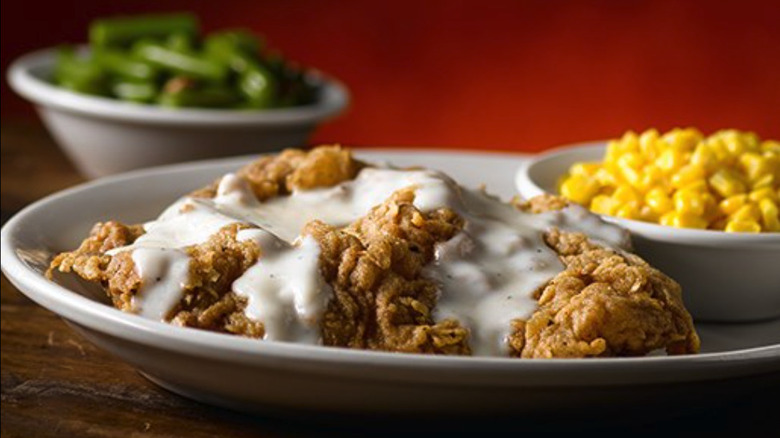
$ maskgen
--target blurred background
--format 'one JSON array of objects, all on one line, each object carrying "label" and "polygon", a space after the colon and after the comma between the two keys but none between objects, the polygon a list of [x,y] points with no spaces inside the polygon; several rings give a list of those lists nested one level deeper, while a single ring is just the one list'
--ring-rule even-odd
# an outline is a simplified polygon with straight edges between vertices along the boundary
[{"label": "blurred background", "polygon": [[[265,35],[270,44],[301,63],[318,68],[344,81],[352,91],[353,105],[347,114],[317,132],[314,142],[335,141],[350,145],[422,146],[527,151],[536,151],[559,144],[617,136],[627,129],[639,130],[653,126],[663,130],[680,125],[695,125],[706,132],[726,127],[754,130],[764,137],[780,138],[780,9],[778,1],[476,1],[437,1],[397,0],[390,2],[293,0],[196,2],[176,0],[136,1],[85,0],[33,6],[27,1],[2,2],[2,62],[4,71],[11,60],[28,51],[61,43],[85,41],[87,25],[94,17],[160,11],[192,11],[200,16],[205,31],[242,25]],[[2,81],[2,122],[35,119],[31,105],[14,94]]]}]

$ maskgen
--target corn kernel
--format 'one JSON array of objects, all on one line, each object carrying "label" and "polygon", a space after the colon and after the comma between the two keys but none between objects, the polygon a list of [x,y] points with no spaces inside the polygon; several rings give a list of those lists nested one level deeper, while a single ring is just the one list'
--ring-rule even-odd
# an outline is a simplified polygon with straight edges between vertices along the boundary
[{"label": "corn kernel", "polygon": [[658,222],[660,215],[653,211],[648,205],[642,205],[639,210],[639,215],[638,219],[643,221],[652,222]]},{"label": "corn kernel", "polygon": [[759,209],[761,214],[762,222],[766,231],[776,232],[780,230],[780,211],[777,205],[774,201],[764,198],[759,203]]},{"label": "corn kernel", "polygon": [[699,131],[692,128],[682,129],[676,128],[662,136],[661,140],[667,143],[670,148],[677,150],[681,152],[692,151],[696,146],[698,142],[702,139],[702,135]]},{"label": "corn kernel", "polygon": [[725,232],[751,232],[756,233],[761,231],[761,227],[756,221],[750,220],[733,220],[728,222],[725,228]]},{"label": "corn kernel", "polygon": [[761,147],[760,148],[762,152],[774,152],[778,154],[780,154],[780,141],[768,140],[766,140],[761,143]]},{"label": "corn kernel", "polygon": [[645,202],[655,214],[662,215],[670,211],[675,207],[671,199],[662,188],[656,188],[650,190],[645,197]]},{"label": "corn kernel", "polygon": [[748,203],[748,197],[744,193],[739,195],[734,195],[724,199],[719,203],[719,211],[726,215],[731,215],[737,212],[741,208]]},{"label": "corn kernel", "polygon": [[677,228],[692,228],[703,229],[707,227],[707,222],[699,216],[676,212],[671,212],[662,216],[660,220],[661,224]]},{"label": "corn kernel", "polygon": [[671,149],[665,149],[655,161],[656,166],[665,172],[670,173],[678,169],[683,166],[684,160],[683,153],[677,150]]},{"label": "corn kernel", "polygon": [[674,174],[671,179],[672,186],[679,189],[686,185],[699,180],[703,180],[705,176],[704,168],[694,165],[686,165]]},{"label": "corn kernel", "polygon": [[592,200],[589,207],[592,211],[599,214],[610,215],[614,214],[619,207],[619,203],[609,196],[607,195],[596,195]]},{"label": "corn kernel", "polygon": [[731,156],[737,157],[743,154],[747,151],[747,147],[740,139],[737,135],[730,133],[728,135],[724,136],[723,140],[725,144],[726,149]]},{"label": "corn kernel", "polygon": [[615,216],[627,219],[635,219],[639,218],[639,210],[637,202],[631,202],[626,204],[619,207],[615,212]]},{"label": "corn kernel", "polygon": [[627,182],[633,186],[638,186],[641,182],[641,175],[639,171],[622,163],[621,162],[620,169],[620,173],[623,179]]},{"label": "corn kernel", "polygon": [[673,200],[675,209],[678,213],[701,216],[705,213],[705,205],[703,197],[698,193],[680,190],[673,195]]},{"label": "corn kernel", "polygon": [[729,216],[730,220],[743,221],[758,221],[760,216],[759,210],[756,205],[751,203],[747,203],[747,204],[741,207],[734,213]]},{"label": "corn kernel", "polygon": [[691,164],[695,165],[700,167],[706,171],[710,171],[714,170],[717,166],[718,161],[716,156],[708,146],[704,143],[699,143],[696,148],[691,157]]},{"label": "corn kernel", "polygon": [[775,192],[772,188],[768,187],[761,188],[751,191],[748,197],[750,200],[757,203],[763,199],[768,199],[772,201],[777,201]]},{"label": "corn kernel", "polygon": [[763,157],[756,153],[751,152],[743,154],[739,157],[738,161],[742,170],[750,181],[755,181],[767,174],[771,173],[770,162],[768,158]]},{"label": "corn kernel", "polygon": [[563,182],[560,188],[561,194],[568,199],[583,205],[589,205],[591,198],[597,194],[599,187],[595,181],[582,175],[572,175]]},{"label": "corn kernel", "polygon": [[713,195],[708,192],[700,194],[703,204],[704,202],[704,212],[703,217],[707,222],[711,222],[721,216],[719,210],[718,203]]},{"label": "corn kernel", "polygon": [[679,189],[680,191],[699,192],[708,192],[708,185],[705,179],[700,179],[702,180],[697,180],[688,184],[684,186]]},{"label": "corn kernel", "polygon": [[752,132],[741,132],[741,138],[742,142],[746,145],[748,151],[760,151],[761,141],[759,137],[756,133]]},{"label": "corn kernel", "polygon": [[660,217],[659,222],[661,225],[668,226],[675,226],[675,224],[677,220],[678,213],[674,211],[670,211]]},{"label": "corn kernel", "polygon": [[639,136],[639,140],[640,150],[643,155],[644,156],[651,160],[655,159],[655,158],[658,153],[657,141],[659,138],[659,132],[655,129],[648,129]]},{"label": "corn kernel", "polygon": [[724,142],[719,138],[712,136],[705,141],[708,148],[713,154],[718,163],[722,164],[726,164],[733,160],[729,153]]},{"label": "corn kernel", "polygon": [[775,175],[769,174],[771,175],[765,175],[757,180],[753,182],[752,187],[754,190],[759,189],[766,187],[770,188],[774,185],[775,179]]},{"label": "corn kernel", "polygon": [[624,150],[631,151],[637,151],[639,148],[639,139],[636,133],[630,130],[625,132],[623,136],[620,141]]},{"label": "corn kernel", "polygon": [[601,167],[599,163],[586,162],[588,163],[577,163],[571,166],[569,173],[572,175],[590,176],[594,176]]},{"label": "corn kernel", "polygon": [[617,178],[607,169],[602,167],[595,173],[594,177],[598,183],[602,186],[610,186],[614,185],[618,183]]},{"label": "corn kernel", "polygon": [[682,214],[678,213],[678,220],[681,227],[686,228],[702,229],[706,229],[708,224],[703,218],[697,215],[694,215],[683,213]]},{"label": "corn kernel", "polygon": [[632,187],[625,185],[619,185],[612,194],[612,198],[616,200],[619,204],[624,204],[632,202],[637,202],[641,201],[641,197]]},{"label": "corn kernel", "polygon": [[711,176],[708,181],[713,188],[723,197],[728,197],[737,194],[744,193],[746,189],[744,184],[732,171],[725,169],[720,169]]},{"label": "corn kernel", "polygon": [[642,171],[639,183],[636,188],[645,193],[655,187],[661,187],[665,189],[670,188],[668,178],[666,178],[663,172],[655,165],[652,164],[645,167]]}]

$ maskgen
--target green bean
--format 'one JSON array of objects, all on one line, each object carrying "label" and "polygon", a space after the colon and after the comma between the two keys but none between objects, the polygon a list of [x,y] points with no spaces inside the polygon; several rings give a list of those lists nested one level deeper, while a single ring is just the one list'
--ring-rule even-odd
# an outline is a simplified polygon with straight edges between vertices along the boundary
[{"label": "green bean", "polygon": [[213,85],[202,88],[198,88],[198,83],[194,80],[190,78],[180,76],[170,79],[163,88],[163,92],[159,98],[159,103],[164,106],[175,107],[230,107],[235,106],[240,103],[240,96],[233,90],[224,86]]},{"label": "green bean", "polygon": [[204,50],[207,55],[213,59],[228,65],[235,71],[239,73],[243,73],[248,69],[258,65],[257,53],[260,45],[259,40],[251,36],[229,32],[209,35],[204,42]]},{"label": "green bean", "polygon": [[89,33],[91,43],[95,48],[102,47],[117,47],[128,46],[138,39],[145,38],[163,38],[171,34],[178,33],[188,34],[194,38],[198,33],[199,29],[197,18],[191,14],[181,13],[179,14],[151,15],[130,17],[122,17],[96,20],[91,23]]},{"label": "green bean", "polygon": [[178,74],[219,82],[224,82],[230,72],[225,64],[216,61],[203,56],[175,51],[160,44],[147,41],[139,41],[133,47],[133,52],[138,58],[146,61],[163,68],[168,69]]},{"label": "green bean", "polygon": [[104,68],[108,71],[126,79],[146,81],[153,80],[159,75],[159,69],[149,63],[135,59],[128,53],[111,49],[96,50],[95,57],[96,61]]},{"label": "green bean", "polygon": [[268,108],[273,107],[276,103],[278,88],[278,84],[276,79],[268,70],[263,67],[256,65],[246,70],[241,76],[239,80],[239,88],[248,101],[248,105],[253,108]]},{"label": "green bean", "polygon": [[207,46],[210,44],[217,43],[223,45],[228,45],[234,49],[242,52],[250,56],[257,57],[261,49],[264,45],[264,41],[260,38],[249,31],[244,29],[236,29],[212,33],[210,33],[203,43]]},{"label": "green bean", "polygon": [[168,36],[165,41],[165,46],[177,52],[190,53],[194,52],[195,47],[195,43],[191,35],[186,33],[178,33],[178,32]]},{"label": "green bean", "polygon": [[87,94],[102,95],[108,94],[108,86],[107,76],[104,70],[96,63],[92,60],[78,57],[71,48],[63,48],[58,51],[56,64],[54,69],[53,76],[54,82],[63,87],[74,91]]},{"label": "green bean", "polygon": [[112,86],[112,91],[114,95],[120,99],[130,101],[142,103],[149,103],[154,101],[158,93],[157,85],[153,82],[143,82],[121,81],[116,81]]},{"label": "green bean", "polygon": [[123,100],[179,107],[248,108],[259,109],[303,105],[316,101],[320,89],[307,79],[304,70],[288,62],[278,53],[268,54],[263,38],[243,29],[229,29],[203,36],[199,35],[199,26],[196,16],[186,13],[109,18],[92,21],[89,29],[92,57],[79,57],[71,50],[61,52],[54,69],[52,80],[63,87],[84,93],[109,96]]}]

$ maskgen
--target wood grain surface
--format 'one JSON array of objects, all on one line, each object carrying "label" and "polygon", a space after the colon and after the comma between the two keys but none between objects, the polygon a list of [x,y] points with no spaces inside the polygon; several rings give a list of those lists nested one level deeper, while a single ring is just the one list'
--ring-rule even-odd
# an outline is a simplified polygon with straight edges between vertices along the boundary
[{"label": "wood grain surface", "polygon": [[[588,431],[603,432],[631,431],[633,435],[677,434],[684,431],[715,434],[738,433],[749,436],[770,427],[774,428],[778,405],[778,379],[770,379],[763,389],[734,399],[723,393],[723,402],[671,414],[662,411],[638,412],[618,418],[610,416],[571,419],[563,418],[528,418],[519,413],[516,417],[467,419],[459,418],[360,418],[341,416],[315,416],[298,412],[276,412],[261,416],[251,416],[201,404],[169,393],[148,382],[132,368],[81,338],[56,316],[23,296],[3,276],[2,281],[2,336],[1,340],[2,402],[1,428],[3,437],[71,436],[84,437],[180,437],[243,436],[278,437],[328,436],[427,436],[468,434],[482,436],[491,431],[503,429],[505,434],[536,432],[568,434]],[[2,129],[2,201],[3,220],[25,205],[47,194],[78,182],[80,178],[42,128],[37,124],[3,122]]]}]

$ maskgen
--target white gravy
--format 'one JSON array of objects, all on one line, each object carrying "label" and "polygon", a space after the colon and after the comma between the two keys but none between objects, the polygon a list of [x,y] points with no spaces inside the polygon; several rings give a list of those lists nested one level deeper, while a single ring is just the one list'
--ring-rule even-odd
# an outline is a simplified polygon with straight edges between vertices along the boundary
[{"label": "white gravy", "polygon": [[621,247],[625,242],[625,234],[617,227],[603,222],[583,208],[572,206],[561,211],[535,215],[523,213],[478,190],[464,189],[443,173],[427,170],[400,170],[385,168],[365,168],[355,179],[327,188],[295,192],[260,203],[244,180],[232,174],[223,176],[214,199],[183,198],[171,206],[156,220],[145,225],[146,233],[132,245],[111,252],[131,251],[143,285],[134,302],[139,314],[161,320],[180,299],[187,275],[188,258],[181,248],[204,242],[220,228],[233,223],[249,223],[256,227],[239,231],[238,239],[255,241],[261,249],[260,259],[233,283],[233,292],[247,299],[246,316],[264,324],[267,339],[313,344],[319,342],[319,321],[333,292],[320,276],[318,264],[319,248],[313,238],[299,236],[305,224],[316,219],[334,226],[346,226],[367,213],[401,188],[415,186],[415,206],[424,213],[447,206],[466,220],[463,231],[448,241],[437,245],[434,260],[423,273],[440,287],[440,296],[434,315],[435,319],[455,318],[471,331],[470,344],[476,355],[505,355],[508,351],[507,340],[513,319],[527,319],[537,309],[532,294],[563,269],[557,255],[542,242],[542,233],[553,226],[586,233],[610,246]]}]

